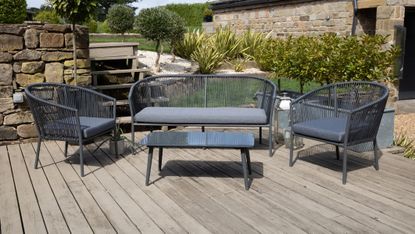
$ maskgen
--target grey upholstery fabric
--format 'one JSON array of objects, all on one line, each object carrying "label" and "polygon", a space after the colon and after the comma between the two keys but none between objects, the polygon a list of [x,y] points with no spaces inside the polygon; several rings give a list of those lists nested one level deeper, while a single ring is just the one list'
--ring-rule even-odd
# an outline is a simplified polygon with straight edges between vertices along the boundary
[{"label": "grey upholstery fabric", "polygon": [[[84,139],[93,137],[94,136],[105,132],[114,129],[115,119],[110,118],[87,117],[81,116],[79,117],[82,134],[82,136]],[[53,130],[61,127],[63,128],[67,128],[69,124],[67,123],[73,123],[73,128],[77,127],[76,126],[76,121],[75,117],[65,118],[66,119],[57,120],[56,122],[50,123],[45,125],[45,129],[51,134],[53,134]]]},{"label": "grey upholstery fabric", "polygon": [[146,107],[134,116],[135,122],[148,123],[188,124],[263,124],[267,124],[267,117],[264,109],[254,108],[220,107],[216,108],[193,108],[185,107],[187,108],[173,107]]},{"label": "grey upholstery fabric", "polygon": [[345,136],[346,124],[346,118],[322,118],[324,119],[311,120],[303,122],[297,123],[292,126],[294,133],[296,133],[321,139],[329,141],[338,142],[343,142]]}]

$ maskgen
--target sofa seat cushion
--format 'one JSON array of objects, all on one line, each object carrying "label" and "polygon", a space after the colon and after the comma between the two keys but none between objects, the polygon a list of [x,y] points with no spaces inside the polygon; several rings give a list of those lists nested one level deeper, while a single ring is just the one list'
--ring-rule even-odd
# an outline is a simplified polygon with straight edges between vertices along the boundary
[{"label": "sofa seat cushion", "polygon": [[329,141],[336,142],[342,142],[344,141],[346,126],[346,118],[337,118],[333,117],[331,118],[327,118],[312,120],[294,124],[292,127],[294,132],[295,133],[316,138]]},{"label": "sofa seat cushion", "polygon": [[146,107],[134,116],[134,121],[139,123],[176,124],[234,124],[241,124],[245,125],[250,124],[254,125],[259,124],[267,124],[267,117],[264,109],[254,108],[221,107],[215,108],[201,108],[161,107]]},{"label": "sofa seat cushion", "polygon": [[[115,119],[111,118],[89,117],[84,116],[80,116],[79,119],[82,133],[82,137],[85,139],[93,137],[102,133],[107,132],[115,128]],[[69,117],[54,121],[45,125],[45,130],[50,134],[54,135],[59,134],[60,130],[67,129],[72,129],[76,128],[76,117]]]}]

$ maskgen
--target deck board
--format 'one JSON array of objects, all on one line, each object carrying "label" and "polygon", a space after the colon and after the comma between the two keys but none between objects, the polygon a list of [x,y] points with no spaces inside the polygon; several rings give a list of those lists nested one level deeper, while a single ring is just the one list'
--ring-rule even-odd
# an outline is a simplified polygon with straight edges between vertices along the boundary
[{"label": "deck board", "polygon": [[[33,169],[36,144],[29,143],[18,145],[0,146],[0,221],[2,233],[44,232],[55,233],[234,233],[363,233],[414,233],[415,207],[415,161],[382,152],[379,172],[371,166],[371,155],[357,155],[351,152],[349,160],[348,184],[341,185],[341,160],[336,160],[334,151],[327,146],[308,142],[305,148],[296,151],[300,156],[293,167],[288,167],[288,148],[278,147],[272,158],[268,156],[267,145],[258,145],[251,152],[253,180],[249,191],[245,191],[239,151],[230,149],[164,149],[163,170],[157,171],[157,156],[153,161],[149,187],[145,185],[147,149],[140,150],[134,155],[128,151],[119,157],[109,154],[107,143],[94,153],[95,145],[85,147],[85,178],[79,175],[78,146],[70,146],[68,159],[63,154],[64,142],[47,141],[42,144],[40,156],[41,168]],[[136,139],[141,139],[146,132],[137,132]]]}]

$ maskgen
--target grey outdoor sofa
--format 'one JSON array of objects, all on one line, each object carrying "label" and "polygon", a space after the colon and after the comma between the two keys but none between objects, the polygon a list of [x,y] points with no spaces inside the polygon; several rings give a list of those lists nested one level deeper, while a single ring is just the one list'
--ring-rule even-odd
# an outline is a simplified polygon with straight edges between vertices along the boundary
[{"label": "grey outdoor sofa", "polygon": [[293,166],[293,140],[295,135],[320,141],[335,145],[337,158],[339,160],[339,147],[343,147],[343,172],[342,181],[345,185],[347,177],[347,149],[355,145],[368,142],[373,143],[374,157],[374,167],[378,171],[378,161],[376,137],[388,96],[388,90],[385,86],[378,83],[370,82],[347,82],[328,85],[308,93],[298,98],[292,102],[290,112],[291,120],[290,124],[291,128],[291,137],[289,166]]},{"label": "grey outdoor sofa", "polygon": [[28,100],[31,111],[33,115],[38,132],[38,140],[35,163],[34,167],[37,168],[41,143],[42,139],[65,141],[65,157],[67,156],[68,144],[79,144],[80,166],[80,174],[84,177],[83,146],[85,144],[92,143],[95,138],[109,134],[116,130],[116,118],[115,99],[92,90],[76,86],[54,83],[38,83],[27,86],[25,89],[26,96]]},{"label": "grey outdoor sofa", "polygon": [[132,122],[131,126],[132,130],[132,140],[134,141],[135,126],[201,126],[203,131],[205,126],[236,127],[259,127],[260,141],[262,137],[262,127],[269,127],[269,154],[272,155],[272,147],[273,143],[272,136],[273,114],[273,109],[276,92],[276,86],[268,80],[260,78],[241,75],[165,75],[161,76],[153,76],[137,82],[131,87],[129,95],[129,100]]}]

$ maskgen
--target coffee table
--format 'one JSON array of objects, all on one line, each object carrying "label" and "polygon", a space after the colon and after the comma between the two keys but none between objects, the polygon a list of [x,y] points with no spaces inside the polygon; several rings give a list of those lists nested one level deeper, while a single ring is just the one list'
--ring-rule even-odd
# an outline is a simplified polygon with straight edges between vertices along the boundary
[{"label": "coffee table", "polygon": [[248,174],[252,174],[251,169],[249,149],[254,147],[254,138],[253,134],[236,132],[152,132],[140,142],[149,148],[146,176],[146,185],[149,186],[149,181],[154,147],[159,147],[159,161],[158,168],[161,172],[163,148],[219,148],[240,149],[241,155],[242,166],[244,177],[245,189],[249,190],[249,183]]}]

